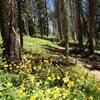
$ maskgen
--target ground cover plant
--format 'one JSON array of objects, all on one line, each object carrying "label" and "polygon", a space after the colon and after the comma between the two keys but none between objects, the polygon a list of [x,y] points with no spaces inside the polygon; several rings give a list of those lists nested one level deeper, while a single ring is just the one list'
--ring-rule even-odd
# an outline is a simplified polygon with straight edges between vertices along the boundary
[{"label": "ground cover plant", "polygon": [[[57,60],[68,59],[65,61],[68,62],[71,60],[74,64],[75,60],[75,58],[69,56],[65,57],[66,56],[62,54],[62,59],[61,58],[60,59],[61,55],[60,53],[55,54],[55,56],[50,52],[45,49],[45,45],[46,47],[47,45],[53,47],[58,48],[58,45],[54,43],[47,40],[40,39],[27,37],[24,37],[25,41],[24,43],[25,45],[22,64],[18,65],[14,64],[14,72],[11,71],[10,73],[6,72],[8,67],[10,67],[10,69],[12,69],[12,65],[8,65],[6,61],[4,62],[1,61],[0,66],[1,69],[4,68],[4,70],[0,70],[0,100],[99,100],[100,98],[100,85],[99,83],[100,81],[97,81],[93,75],[89,74],[81,64],[68,65],[66,66],[55,63],[52,62],[56,59]],[[34,47],[35,47],[34,51],[32,51]],[[29,48],[29,46],[31,47],[33,48]]]},{"label": "ground cover plant", "polygon": [[100,0],[0,0],[0,100],[100,100]]}]

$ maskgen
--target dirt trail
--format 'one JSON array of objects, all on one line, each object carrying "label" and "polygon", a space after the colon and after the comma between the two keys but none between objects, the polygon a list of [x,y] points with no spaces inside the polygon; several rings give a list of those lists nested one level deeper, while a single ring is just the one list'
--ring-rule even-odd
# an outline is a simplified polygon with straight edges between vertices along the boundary
[{"label": "dirt trail", "polygon": [[87,58],[78,58],[80,64],[81,64],[86,68],[87,72],[89,72],[91,74],[95,75],[95,76],[99,81],[100,79],[100,62],[98,60],[98,62],[94,60],[90,60],[89,58],[85,59]]},{"label": "dirt trail", "polygon": [[[76,58],[77,60],[78,58],[78,63],[82,64],[84,66],[88,73],[92,74],[93,76],[94,74],[97,79],[98,80],[100,81],[100,58],[98,61],[94,58],[91,59],[91,58],[87,56],[88,57],[82,57],[82,55],[80,54],[75,53],[75,50],[74,52],[70,52],[70,56],[72,56]],[[60,46],[57,47],[59,48],[51,48],[50,46],[50,51],[59,52],[63,54],[65,52],[65,48]],[[73,51],[73,48],[71,47],[68,49],[71,51]],[[52,41],[56,39],[52,39],[50,40]],[[47,39],[48,40],[49,40],[51,39]],[[77,51],[76,50],[76,52],[77,52]],[[84,54],[84,53],[83,52],[83,54]],[[99,55],[100,55],[100,54],[99,53]]]},{"label": "dirt trail", "polygon": [[[78,63],[82,64],[86,69],[88,73],[93,74],[91,75],[95,75],[95,76],[100,82],[100,60],[97,61],[95,58],[91,58],[87,57],[86,59],[86,57],[82,57],[82,56],[77,54],[73,54],[76,59],[78,59]],[[63,47],[59,47],[60,50],[63,51],[64,51],[64,48]],[[72,50],[72,48],[69,49]]]}]

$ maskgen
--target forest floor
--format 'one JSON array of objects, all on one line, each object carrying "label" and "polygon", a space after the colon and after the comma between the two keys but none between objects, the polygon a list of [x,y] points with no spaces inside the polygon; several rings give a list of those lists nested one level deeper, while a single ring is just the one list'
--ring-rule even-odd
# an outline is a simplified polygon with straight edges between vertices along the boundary
[{"label": "forest floor", "polygon": [[[77,63],[83,65],[87,72],[95,76],[97,79],[98,80],[100,81],[100,50],[97,50],[95,54],[90,56],[84,56],[88,53],[76,53],[76,49],[74,52],[73,48],[74,48],[74,49],[78,46],[74,44],[74,47],[73,44],[74,43],[72,43],[69,49],[71,51],[70,56],[74,57],[76,59]],[[62,54],[64,54],[65,48],[61,46],[59,46],[56,48],[57,47],[53,48],[50,47],[48,50],[54,52],[58,52]],[[53,38],[44,38],[45,40],[54,41],[52,42],[58,41],[60,40]]]},{"label": "forest floor", "polygon": [[[14,64],[13,66],[11,65],[8,66],[7,62],[2,62],[2,49],[0,49],[0,53],[1,57],[0,62],[0,100],[100,100],[100,78],[99,61],[99,57],[97,54],[95,60],[92,56],[85,58],[87,57],[83,57],[81,54],[77,54],[74,52],[70,52],[69,55],[65,53],[65,51],[64,47],[58,45],[59,43],[54,40],[56,39],[53,39],[54,41],[48,39],[32,38],[28,36],[24,36],[24,43],[23,56],[22,54],[23,59],[21,64],[19,65]],[[7,72],[7,68],[11,68],[10,69],[9,73]],[[70,45],[70,51],[73,49]],[[14,67],[14,71],[12,70]]]},{"label": "forest floor", "polygon": [[[97,79],[98,80],[100,81],[100,58],[99,56],[98,60],[92,57],[93,56],[87,57],[81,57],[81,55],[79,54],[73,54],[73,58],[74,56],[76,60],[77,58],[77,63],[83,65],[87,72],[95,76]],[[59,47],[59,51],[64,51],[64,48],[63,47]],[[72,50],[71,46],[70,49]],[[71,55],[72,57],[72,54]]]},{"label": "forest floor", "polygon": [[88,58],[82,58],[80,59],[79,57],[79,63],[83,65],[89,73],[95,75],[96,78],[100,80],[100,62],[94,61],[96,60],[92,61]]},{"label": "forest floor", "polygon": [[[25,40],[24,43],[24,52],[30,52],[36,55],[40,55],[42,59],[43,58],[46,58],[47,56],[47,60],[49,56],[50,57],[55,61],[53,61],[55,65],[57,62],[58,66],[59,64],[66,65],[69,63],[67,61],[66,63],[67,56],[66,58],[66,55],[63,53],[65,52],[65,48],[61,46],[60,47],[57,43],[59,42],[56,42],[60,40],[56,39],[55,41],[55,38],[42,38],[44,39],[36,38],[32,38],[32,39],[29,37],[25,36],[24,39]],[[77,63],[83,65],[87,72],[93,75],[95,75],[95,77],[98,78],[96,79],[100,81],[100,52],[98,55],[92,56],[86,57],[88,56],[84,56],[83,57],[84,53],[80,54],[79,52],[78,54],[73,51],[72,53],[73,48],[75,49],[77,46],[78,45],[74,45],[74,48],[73,45],[71,45],[70,48],[70,52],[69,57],[73,57],[69,59],[73,60],[72,61],[72,62],[71,64],[70,62],[69,65],[73,64],[74,61],[75,65]],[[0,48],[0,55],[2,51]],[[1,42],[1,37],[0,40]]]},{"label": "forest floor", "polygon": [[[96,53],[94,57],[94,55],[88,57],[86,56],[87,57],[82,57],[82,55],[80,54],[73,54],[75,53],[72,54],[71,52],[70,56],[76,57],[74,58],[77,59],[77,63],[83,65],[87,72],[95,76],[97,79],[98,80],[100,81],[100,54],[97,55]],[[59,48],[60,50],[64,50],[64,48],[60,47]],[[72,51],[72,47],[70,47],[70,51]]]}]

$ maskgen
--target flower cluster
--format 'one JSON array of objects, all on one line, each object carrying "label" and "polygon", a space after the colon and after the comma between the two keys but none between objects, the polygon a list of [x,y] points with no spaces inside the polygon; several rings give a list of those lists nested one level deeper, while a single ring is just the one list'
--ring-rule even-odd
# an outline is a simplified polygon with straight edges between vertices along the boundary
[{"label": "flower cluster", "polygon": [[[14,72],[15,73],[8,73],[10,74],[5,73],[2,71],[0,71],[0,99],[3,100],[99,100],[100,96],[99,95],[100,91],[100,87],[97,84],[94,78],[88,75],[83,68],[79,65],[66,67],[66,66],[61,67],[57,65],[53,65],[52,62],[52,60],[47,58],[44,60],[39,58],[41,57],[36,55],[36,56],[28,54],[27,54],[23,56],[24,60],[23,59],[23,64],[19,65],[13,64],[15,69]],[[12,66],[13,65],[7,65],[7,63],[4,63],[2,64],[5,69]]]}]

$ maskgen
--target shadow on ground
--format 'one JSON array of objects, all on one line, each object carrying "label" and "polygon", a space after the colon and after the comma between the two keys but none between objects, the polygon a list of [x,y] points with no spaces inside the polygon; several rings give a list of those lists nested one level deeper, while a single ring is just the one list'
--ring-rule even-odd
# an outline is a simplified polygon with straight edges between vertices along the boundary
[{"label": "shadow on ground", "polygon": [[[69,55],[76,58],[76,60],[77,58],[79,62],[80,60],[81,64],[82,64],[87,68],[90,70],[99,70],[100,72],[100,54],[96,53],[93,55],[89,55],[88,51],[83,52],[79,52],[77,48],[79,46],[76,44],[70,44],[70,51]],[[47,45],[43,45],[44,48],[48,51],[54,53],[52,54],[61,55],[67,56],[65,52],[65,48],[64,47],[60,47],[60,45],[58,48],[49,46]]]}]

